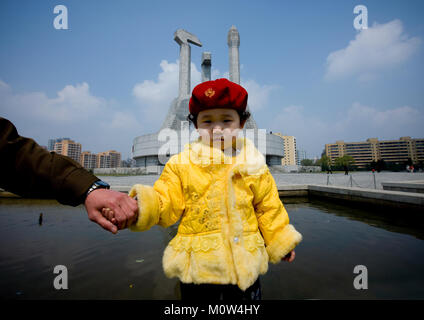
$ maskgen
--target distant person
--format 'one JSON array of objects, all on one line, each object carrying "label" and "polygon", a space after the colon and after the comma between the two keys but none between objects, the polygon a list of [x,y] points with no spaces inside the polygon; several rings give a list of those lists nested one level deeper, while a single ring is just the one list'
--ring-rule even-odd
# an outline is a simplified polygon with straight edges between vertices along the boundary
[{"label": "distant person", "polygon": [[345,174],[346,175],[350,174],[349,173],[348,167],[346,165],[344,166]]},{"label": "distant person", "polygon": [[330,173],[332,174],[332,169],[330,164],[327,169],[327,174],[331,174]]},{"label": "distant person", "polygon": [[[0,187],[19,195],[27,197],[48,198],[54,198],[62,204],[74,206],[84,204],[87,212],[88,218],[110,232],[114,233],[130,224],[136,219],[137,211],[137,202],[125,194],[115,191],[109,190],[109,185],[87,171],[78,163],[68,157],[49,152],[37,144],[33,139],[21,137],[12,123],[7,119],[0,117]],[[116,212],[115,225],[103,217],[101,210],[105,207],[112,207]]]},{"label": "distant person", "polygon": [[[276,185],[262,155],[250,140],[236,137],[250,115],[246,110],[248,94],[244,88],[226,79],[218,79],[201,83],[193,89],[189,105],[189,116],[200,136],[198,140],[187,146],[185,150],[168,161],[161,175],[153,187],[139,184],[132,187],[129,195],[138,197],[139,209],[138,221],[129,228],[135,231],[146,231],[156,224],[167,228],[181,220],[177,235],[171,240],[164,253],[163,266],[166,276],[180,278],[181,300],[261,300],[259,276],[268,270],[268,262],[277,263],[282,260],[292,262],[295,257],[294,249],[303,237],[289,222],[289,217],[280,199]],[[113,220],[113,210],[104,209],[102,214]]]}]

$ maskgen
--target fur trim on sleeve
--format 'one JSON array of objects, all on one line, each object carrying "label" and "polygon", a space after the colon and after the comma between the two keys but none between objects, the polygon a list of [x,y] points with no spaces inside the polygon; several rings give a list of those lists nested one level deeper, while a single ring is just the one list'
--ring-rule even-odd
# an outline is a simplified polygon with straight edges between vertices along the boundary
[{"label": "fur trim on sleeve", "polygon": [[150,229],[154,225],[158,223],[160,215],[160,210],[158,197],[153,187],[139,184],[135,184],[132,188],[129,193],[129,197],[137,197],[138,209],[138,217],[136,223],[130,226],[130,230],[135,231],[144,231]]},{"label": "fur trim on sleeve", "polygon": [[282,231],[277,233],[274,237],[272,241],[267,245],[266,249],[268,253],[269,257],[269,261],[274,264],[280,262],[281,259],[295,248],[302,240],[302,236],[291,224],[287,224]]}]

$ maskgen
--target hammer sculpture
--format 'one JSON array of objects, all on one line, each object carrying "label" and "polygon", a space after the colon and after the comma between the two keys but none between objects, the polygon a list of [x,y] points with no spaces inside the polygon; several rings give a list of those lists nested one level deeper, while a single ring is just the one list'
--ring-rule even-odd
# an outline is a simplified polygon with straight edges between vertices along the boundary
[{"label": "hammer sculpture", "polygon": [[179,97],[190,96],[191,71],[191,48],[189,44],[190,43],[201,47],[202,45],[199,39],[194,35],[182,29],[178,29],[174,34],[174,39],[180,46],[179,76]]}]

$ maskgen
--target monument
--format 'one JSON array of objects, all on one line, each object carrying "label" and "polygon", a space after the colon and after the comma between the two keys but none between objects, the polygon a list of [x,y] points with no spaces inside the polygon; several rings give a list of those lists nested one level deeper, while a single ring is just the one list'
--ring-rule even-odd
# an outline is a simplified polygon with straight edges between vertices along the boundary
[{"label": "monument", "polygon": [[202,82],[209,81],[211,80],[211,53],[209,52],[203,52],[202,55],[201,70]]},{"label": "monument", "polygon": [[229,67],[230,81],[240,84],[240,70],[239,55],[240,37],[238,31],[234,25],[230,29],[228,33],[227,39],[227,43],[229,48]]},{"label": "monument", "polygon": [[[189,142],[189,128],[187,120],[189,99],[191,94],[191,81],[190,77],[191,71],[191,44],[201,47],[202,45],[199,39],[194,35],[182,29],[178,29],[174,34],[174,39],[180,46],[179,75],[179,87],[178,96],[172,101],[166,117],[160,129],[157,133],[147,134],[136,137],[133,142],[132,155],[137,167],[145,167],[147,172],[159,173],[165,164],[169,157],[183,150],[185,144]],[[254,120],[252,115],[246,123],[244,129],[244,134],[254,142],[256,146],[266,146],[266,151],[259,148],[261,152],[266,153],[267,165],[281,165],[281,160],[284,154],[284,146],[283,139],[278,136],[270,134],[266,134],[264,130],[259,130]],[[240,84],[240,68],[239,55],[240,37],[238,31],[235,26],[231,26],[228,34],[229,58],[229,73],[230,81]],[[212,61],[210,52],[202,52],[201,67],[202,82],[211,80],[211,69]],[[165,143],[168,150],[164,156],[162,153]],[[246,109],[250,112],[248,105]]]},{"label": "monument", "polygon": [[[239,33],[234,24],[230,29],[228,33],[227,39],[227,43],[229,48],[229,80],[235,83],[240,84],[240,67],[239,54],[240,38]],[[257,126],[254,120],[252,115],[247,121],[244,128],[247,129],[253,129],[257,130]],[[246,110],[250,112],[248,105]]]}]

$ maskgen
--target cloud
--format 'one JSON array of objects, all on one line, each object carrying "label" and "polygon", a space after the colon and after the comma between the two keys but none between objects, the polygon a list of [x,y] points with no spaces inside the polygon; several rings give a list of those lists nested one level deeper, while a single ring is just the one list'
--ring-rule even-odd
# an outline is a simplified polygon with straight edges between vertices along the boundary
[{"label": "cloud", "polygon": [[[171,104],[172,100],[178,96],[179,62],[171,63],[166,60],[162,60],[160,64],[161,71],[158,75],[157,80],[144,80],[143,82],[135,84],[132,91],[133,95],[140,106],[145,119],[146,124],[153,130],[160,127]],[[259,110],[267,106],[272,91],[279,87],[275,85],[262,85],[251,79],[245,79],[241,78],[241,85],[246,88],[249,94],[249,108],[254,112]],[[191,89],[201,82],[201,73],[192,62],[191,67]],[[211,69],[211,75],[212,79],[223,78],[229,79],[229,75],[228,71],[222,73],[216,69]]]},{"label": "cloud", "polygon": [[273,91],[280,87],[276,85],[261,85],[254,80],[250,79],[247,80],[241,79],[241,85],[247,90],[248,94],[248,101],[249,107],[252,112],[255,112],[267,107],[270,99],[270,97]]},{"label": "cloud", "polygon": [[[339,124],[339,127],[343,125],[343,130],[351,132],[359,131],[355,136],[370,137],[386,137],[386,139],[396,139],[402,136],[411,136],[422,138],[424,131],[422,128],[422,123],[424,123],[424,113],[420,110],[407,106],[403,106],[393,109],[379,110],[373,107],[362,105],[356,101],[347,112],[346,115],[346,119]],[[338,131],[342,131],[341,127]]]},{"label": "cloud", "polygon": [[114,113],[109,123],[107,123],[108,127],[113,128],[111,129],[128,130],[129,128],[133,129],[137,129],[141,127],[139,125],[133,114],[126,113],[118,111],[118,112]]},{"label": "cloud", "polygon": [[[133,94],[140,103],[147,105],[157,104],[165,100],[170,100],[174,98],[178,95],[178,76],[179,72],[178,61],[175,63],[168,63],[168,61],[162,59],[160,66],[162,70],[158,76],[158,81],[156,82],[152,80],[145,80],[141,83],[136,84],[133,89]],[[194,73],[198,72],[192,64],[192,68]]]},{"label": "cloud", "polygon": [[371,27],[367,29],[362,29],[349,44],[346,48],[335,51],[329,54],[327,58],[325,79],[330,80],[353,76],[358,76],[359,81],[369,81],[376,78],[377,74],[387,68],[392,68],[397,66],[409,59],[417,50],[421,43],[421,39],[417,37],[408,37],[404,32],[402,22],[396,19],[385,24],[375,24]]},{"label": "cloud", "polygon": [[21,135],[33,138],[41,145],[47,145],[48,139],[66,136],[82,144],[83,150],[89,150],[93,152],[99,152],[114,149],[122,152],[124,158],[130,155],[132,141],[140,127],[134,116],[128,112],[122,111],[117,103],[91,94],[89,86],[86,82],[74,85],[67,85],[53,97],[49,97],[43,92],[14,93],[10,85],[0,80],[0,114],[13,122]]},{"label": "cloud", "polygon": [[23,112],[28,116],[32,116],[36,118],[42,118],[49,121],[64,123],[69,123],[92,116],[102,111],[102,107],[106,105],[106,100],[90,95],[88,83],[77,84],[76,86],[68,85],[61,90],[57,92],[57,97],[49,98],[44,92],[33,92],[22,94],[13,94],[10,86],[3,82],[0,85],[0,90],[1,98],[0,103],[3,112],[13,112],[19,111]]},{"label": "cloud", "polygon": [[282,110],[269,124],[270,131],[283,133],[284,135],[295,136],[298,149],[307,150],[307,156],[311,157],[316,155],[320,155],[325,143],[329,143],[328,139],[332,139],[329,133],[328,123],[314,116],[310,116],[303,106],[295,105],[292,105],[282,108]]},{"label": "cloud", "polygon": [[0,93],[9,92],[10,92],[11,89],[9,85],[3,81],[1,79],[0,81]]},{"label": "cloud", "polygon": [[[175,63],[170,63],[166,60],[162,60],[160,64],[161,71],[158,76],[158,80],[144,80],[143,82],[135,84],[132,91],[133,95],[138,103],[145,118],[145,122],[150,124],[150,127],[159,129],[174,98],[178,97],[179,83],[179,63],[178,59]],[[201,81],[201,73],[197,69],[195,64],[191,62],[191,88],[200,83]]]},{"label": "cloud", "polygon": [[375,137],[381,140],[398,139],[403,136],[410,136],[414,138],[422,138],[424,134],[422,123],[424,123],[424,112],[419,109],[408,106],[403,106],[391,109],[387,109],[381,110],[374,107],[363,105],[358,102],[354,102],[350,107],[336,117],[336,119],[323,119],[317,116],[311,115],[307,112],[303,106],[292,105],[283,108],[281,113],[270,124],[270,130],[277,132],[281,132],[286,135],[296,136],[298,148],[306,150],[308,157],[319,156],[324,148],[326,143],[333,143],[337,140],[343,140],[349,142],[363,141],[369,138]]},{"label": "cloud", "polygon": [[[240,80],[240,85],[246,89],[248,93],[248,103],[249,107],[252,112],[258,111],[268,106],[272,92],[275,90],[280,89],[280,86],[276,85],[262,85],[257,82],[253,79],[244,79],[242,76]],[[212,69],[212,79],[224,78],[229,79],[229,72],[227,71],[222,74],[216,69]],[[241,69],[244,67],[241,65]]]},{"label": "cloud", "polygon": [[[178,93],[179,61],[171,63],[163,59],[160,64],[161,69],[156,80],[145,80],[134,85],[132,92],[138,106],[133,112],[123,110],[119,103],[94,95],[90,90],[89,84],[85,82],[73,85],[66,85],[52,97],[47,96],[45,92],[35,92],[15,93],[10,85],[0,79],[0,114],[14,122],[20,134],[33,138],[42,145],[46,145],[49,138],[68,136],[83,145],[83,150],[98,152],[111,149],[115,149],[123,153],[124,158],[129,156],[133,139],[138,135],[155,132],[160,128],[173,99],[177,97]],[[261,85],[252,79],[242,80],[242,85],[249,91],[249,106],[253,112],[265,108],[269,102],[269,96],[276,87],[272,85]],[[201,74],[192,62],[191,69],[191,76],[192,88],[201,82]],[[222,73],[218,70],[212,69],[213,79],[224,77],[228,78],[228,72]]]}]

